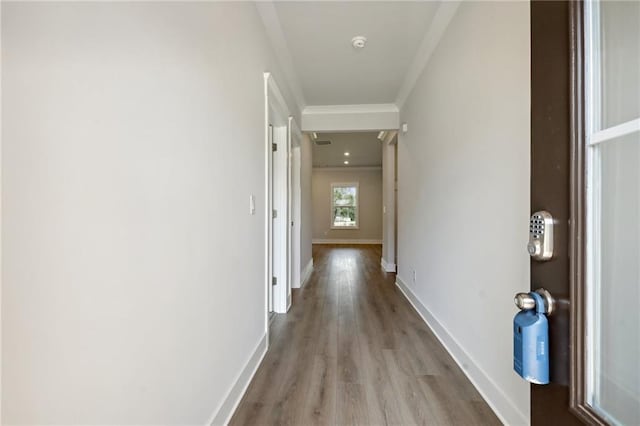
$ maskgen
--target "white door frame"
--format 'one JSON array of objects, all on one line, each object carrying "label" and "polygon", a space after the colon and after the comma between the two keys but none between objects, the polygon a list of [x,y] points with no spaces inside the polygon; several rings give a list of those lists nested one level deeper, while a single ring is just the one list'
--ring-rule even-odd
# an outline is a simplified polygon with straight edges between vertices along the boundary
[{"label": "white door frame", "polygon": [[290,194],[289,201],[291,226],[290,243],[290,288],[299,288],[301,284],[301,184],[301,151],[302,133],[292,116],[290,119],[290,136],[291,140],[290,161]]},{"label": "white door frame", "polygon": [[383,152],[383,226],[383,242],[381,264],[382,268],[387,272],[397,272],[396,255],[397,249],[396,245],[397,239],[397,212],[396,183],[395,179],[396,173],[396,157],[397,135],[397,131],[387,131],[381,140]]},{"label": "white door frame", "polygon": [[[265,330],[268,337],[269,319],[269,307],[271,294],[273,290],[273,311],[277,313],[287,313],[287,295],[289,284],[288,260],[289,220],[288,208],[289,190],[288,186],[289,138],[289,120],[290,114],[285,101],[271,73],[265,71],[264,76],[265,113],[264,134],[265,160],[265,208],[264,212],[265,226]],[[273,209],[279,210],[277,219],[283,226],[279,226],[279,238],[275,239],[280,256],[276,256],[279,260],[278,268],[274,268],[274,226]],[[277,153],[283,159],[278,170],[274,170],[273,157]],[[273,125],[273,142],[278,144],[278,151],[273,153],[269,125]],[[273,199],[274,184],[282,196],[277,200]],[[272,279],[277,274],[278,284],[272,287]],[[274,179],[274,172],[280,178]]]}]

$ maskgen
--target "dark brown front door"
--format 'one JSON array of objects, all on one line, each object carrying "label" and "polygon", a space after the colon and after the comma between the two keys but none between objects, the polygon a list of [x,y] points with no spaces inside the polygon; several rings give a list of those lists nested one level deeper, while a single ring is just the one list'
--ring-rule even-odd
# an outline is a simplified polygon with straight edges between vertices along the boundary
[{"label": "dark brown front door", "polygon": [[559,303],[557,311],[549,317],[550,359],[550,385],[531,385],[531,425],[570,425],[582,423],[570,411],[570,269],[569,244],[571,205],[571,127],[572,40],[569,2],[557,1],[533,1],[531,5],[531,211],[548,210],[555,220],[553,257],[549,262],[531,261],[531,291],[544,286]]},{"label": "dark brown front door", "polygon": [[554,218],[553,258],[547,261],[531,260],[531,289],[546,288],[556,299],[558,308],[549,318],[550,385],[531,385],[531,421],[533,425],[613,424],[640,425],[640,373],[637,366],[640,355],[640,314],[637,309],[640,298],[640,144],[640,2],[594,1],[584,2],[535,1],[531,3],[531,211],[547,210]]}]

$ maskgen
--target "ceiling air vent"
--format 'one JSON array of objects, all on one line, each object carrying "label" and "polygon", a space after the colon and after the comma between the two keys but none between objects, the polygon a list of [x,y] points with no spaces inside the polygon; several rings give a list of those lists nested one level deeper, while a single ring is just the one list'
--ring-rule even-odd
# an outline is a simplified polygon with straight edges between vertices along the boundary
[{"label": "ceiling air vent", "polygon": [[329,140],[317,140],[316,139],[315,144],[320,146],[323,145],[330,145],[331,143],[331,141]]}]

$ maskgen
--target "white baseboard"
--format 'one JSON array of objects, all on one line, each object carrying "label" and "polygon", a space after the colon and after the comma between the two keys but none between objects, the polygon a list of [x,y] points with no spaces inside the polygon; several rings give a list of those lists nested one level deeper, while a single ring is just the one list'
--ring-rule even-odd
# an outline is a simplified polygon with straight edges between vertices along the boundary
[{"label": "white baseboard", "polygon": [[313,239],[312,242],[314,244],[345,244],[350,245],[365,244],[369,245],[370,244],[382,244],[382,240],[368,239]]},{"label": "white baseboard", "polygon": [[521,412],[457,341],[454,336],[450,333],[424,305],[411,289],[406,285],[400,277],[396,276],[396,285],[446,349],[458,365],[502,422],[507,425],[526,425],[530,424],[528,413]]},{"label": "white baseboard", "polygon": [[302,277],[300,284],[300,288],[304,286],[311,276],[311,275],[313,271],[313,259],[312,257],[304,269],[301,275]]},{"label": "white baseboard", "polygon": [[395,263],[390,263],[384,260],[386,259],[382,258],[381,259],[381,265],[384,271],[389,272],[396,272],[396,267]]},{"label": "white baseboard", "polygon": [[216,426],[228,425],[235,411],[246,391],[257,370],[265,356],[267,351],[267,335],[265,334],[261,339],[242,371],[239,374],[223,401],[213,415],[209,425]]}]

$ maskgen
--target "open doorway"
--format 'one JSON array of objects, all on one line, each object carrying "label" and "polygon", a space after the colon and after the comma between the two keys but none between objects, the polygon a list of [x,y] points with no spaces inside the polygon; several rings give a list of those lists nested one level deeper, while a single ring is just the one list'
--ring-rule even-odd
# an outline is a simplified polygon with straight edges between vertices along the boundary
[{"label": "open doorway", "polygon": [[381,131],[378,136],[382,142],[383,158],[383,243],[381,261],[382,268],[387,272],[397,272],[397,232],[398,228],[397,195],[397,131]]},{"label": "open doorway", "polygon": [[314,244],[368,244],[379,245],[381,267],[387,272],[396,272],[396,170],[396,155],[397,131],[373,131],[309,132],[313,146],[312,201],[314,213],[312,223]]},{"label": "open doorway", "polygon": [[377,137],[377,132],[324,132],[313,134],[312,185],[313,227],[313,244],[333,244],[350,245],[365,244],[382,245],[383,204],[382,199],[382,143]]},{"label": "open doorway", "polygon": [[289,224],[291,211],[290,200],[291,165],[290,161],[291,143],[291,130],[292,120],[283,97],[277,85],[269,73],[265,73],[265,122],[266,160],[265,192],[266,196],[265,211],[265,251],[266,255],[265,262],[266,287],[265,291],[267,320],[267,333],[269,321],[275,313],[286,313],[291,303],[290,264],[291,233]]}]

